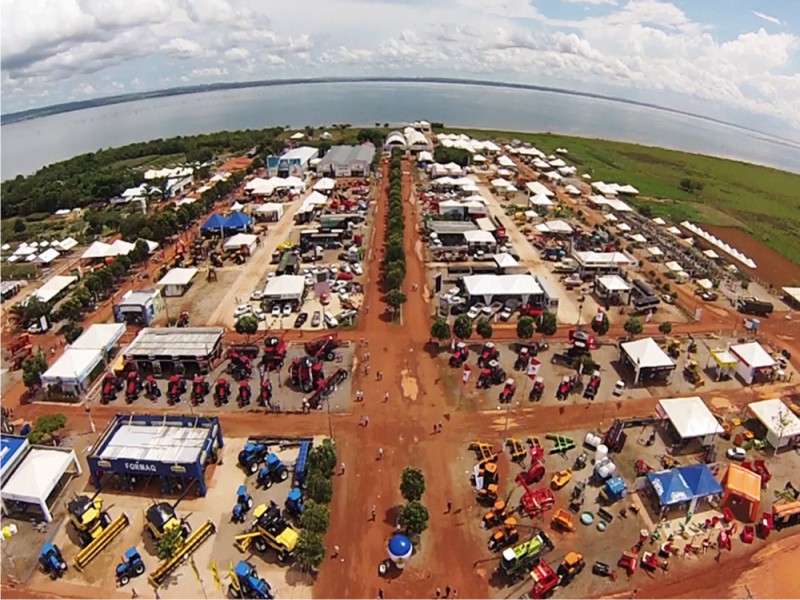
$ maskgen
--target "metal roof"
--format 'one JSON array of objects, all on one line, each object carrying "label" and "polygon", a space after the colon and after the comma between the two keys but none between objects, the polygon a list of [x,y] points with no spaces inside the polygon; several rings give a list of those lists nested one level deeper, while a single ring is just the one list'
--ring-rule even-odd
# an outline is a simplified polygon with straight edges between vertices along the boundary
[{"label": "metal roof", "polygon": [[340,146],[332,146],[322,159],[319,166],[323,169],[332,165],[351,165],[364,162],[369,164],[373,160],[375,153],[375,147],[370,145],[350,146]]},{"label": "metal roof", "polygon": [[124,424],[119,427],[108,440],[99,454],[99,458],[108,460],[121,459],[155,461],[169,463],[191,463],[196,461],[209,435],[208,427],[191,428],[180,426],[150,426],[142,424]]},{"label": "metal roof", "polygon": [[205,327],[201,328],[145,328],[140,331],[136,338],[123,352],[123,356],[127,357],[136,356],[192,356],[203,357],[211,354],[223,336],[224,329],[220,327]]},{"label": "metal roof", "polygon": [[470,221],[433,221],[428,224],[429,230],[440,235],[445,234],[460,234],[468,231],[472,231],[477,229],[476,225]]}]

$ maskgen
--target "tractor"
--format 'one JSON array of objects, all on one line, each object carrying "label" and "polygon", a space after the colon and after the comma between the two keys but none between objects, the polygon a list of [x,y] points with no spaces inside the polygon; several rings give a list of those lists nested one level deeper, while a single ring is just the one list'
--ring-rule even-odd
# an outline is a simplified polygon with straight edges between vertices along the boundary
[{"label": "tractor", "polygon": [[130,404],[136,400],[142,389],[142,383],[140,375],[135,371],[128,371],[126,378],[126,403]]},{"label": "tractor", "polygon": [[248,474],[255,474],[258,470],[259,464],[264,461],[269,453],[269,448],[266,444],[258,442],[247,442],[244,447],[240,452],[238,456],[238,463]]},{"label": "tractor", "polygon": [[566,399],[572,391],[576,383],[576,378],[574,377],[565,376],[560,383],[557,389],[556,396],[557,400],[560,401],[566,400]]},{"label": "tractor", "polygon": [[245,561],[240,561],[231,571],[230,576],[229,597],[251,599],[261,599],[272,600],[274,596],[270,585],[264,578],[259,578],[256,569],[254,565]]},{"label": "tractor", "polygon": [[261,382],[260,393],[258,401],[259,406],[267,406],[271,402],[273,390],[272,387],[272,383],[267,379],[265,379]]},{"label": "tractor", "polygon": [[71,522],[77,533],[81,547],[85,547],[102,534],[112,521],[107,511],[102,508],[103,500],[98,497],[100,492],[98,491],[91,497],[84,495],[74,497],[72,501],[66,503]]},{"label": "tractor", "polygon": [[333,361],[336,355],[335,351],[343,345],[337,336],[331,335],[320,337],[305,344],[305,350],[308,355],[318,360]]},{"label": "tractor", "polygon": [[479,367],[483,367],[493,361],[497,361],[499,358],[499,351],[493,342],[486,342],[478,355],[477,364]]},{"label": "tractor", "polygon": [[249,531],[236,537],[235,542],[239,549],[246,552],[251,543],[258,552],[264,552],[269,546],[277,551],[277,557],[280,562],[285,562],[293,555],[299,535],[282,516],[279,506],[270,500],[269,505],[263,504],[256,507],[253,512],[254,521]]},{"label": "tractor", "polygon": [[512,518],[508,518],[503,523],[501,528],[497,531],[493,533],[488,542],[488,549],[491,551],[497,551],[517,542],[519,539],[519,533],[516,519]]},{"label": "tractor", "polygon": [[303,493],[300,487],[293,487],[287,496],[285,503],[285,509],[293,518],[299,518],[302,516],[304,508]]},{"label": "tractor", "polygon": [[498,385],[504,382],[506,378],[506,373],[500,366],[498,360],[491,360],[482,368],[477,381],[477,388],[488,388],[493,385]]},{"label": "tractor", "polygon": [[168,502],[153,503],[148,509],[145,514],[145,530],[152,539],[157,540],[161,539],[167,532],[176,528],[180,529],[181,535],[184,540],[188,538],[191,532],[189,524],[184,519],[178,518],[175,509],[179,503],[192,487],[187,485],[187,488],[174,504],[166,503]]},{"label": "tractor", "polygon": [[693,359],[687,361],[683,371],[684,376],[688,382],[694,385],[698,385],[701,381],[701,377],[699,365],[697,361]]},{"label": "tractor", "polygon": [[265,466],[260,469],[257,479],[257,485],[267,489],[271,487],[273,483],[285,481],[288,477],[288,470],[281,460],[273,453],[269,453],[266,457],[265,462]]},{"label": "tractor", "polygon": [[161,391],[159,387],[157,382],[152,374],[148,374],[145,381],[144,386],[145,394],[147,398],[154,401],[161,397]]},{"label": "tractor", "polygon": [[223,404],[228,404],[231,393],[231,386],[224,377],[217,380],[214,389],[214,396],[215,406],[219,407]]},{"label": "tractor", "polygon": [[499,475],[497,463],[491,462],[487,462],[482,466],[476,467],[476,471],[471,478],[471,482],[477,490],[477,500],[482,503],[493,503],[497,501]]},{"label": "tractor", "polygon": [[584,390],[583,395],[584,398],[590,400],[594,400],[596,396],[599,389],[601,383],[601,379],[599,371],[595,371],[591,377]]},{"label": "tractor", "polygon": [[10,354],[10,360],[12,364],[12,370],[16,370],[21,369],[24,362],[28,357],[32,356],[32,347],[29,334],[27,332],[22,334],[14,341],[7,345],[7,349]]},{"label": "tractor", "polygon": [[320,362],[310,357],[301,357],[293,360],[290,369],[290,373],[292,384],[300,388],[303,392],[308,393],[318,388],[320,384],[324,382],[323,363]]},{"label": "tractor", "polygon": [[265,337],[264,344],[264,354],[262,357],[261,363],[265,368],[267,372],[273,371],[279,371],[283,366],[286,357],[287,351],[286,345],[282,337],[273,336]]},{"label": "tractor", "polygon": [[500,404],[509,403],[511,402],[516,391],[516,382],[510,378],[506,380],[506,381],[503,389],[498,396],[498,400]]},{"label": "tractor", "polygon": [[544,531],[540,531],[529,540],[512,548],[508,548],[503,551],[499,567],[500,571],[513,582],[525,576],[530,570],[539,560],[544,553],[554,548],[554,544]]},{"label": "tractor", "polygon": [[560,578],[547,561],[541,560],[538,564],[534,565],[529,575],[533,581],[533,586],[529,595],[534,599],[548,598],[553,595],[553,590],[560,584]]},{"label": "tractor", "polygon": [[536,518],[552,508],[555,503],[555,498],[551,489],[547,488],[540,488],[536,490],[531,490],[525,481],[517,477],[517,483],[521,484],[526,491],[520,499],[520,507],[522,511],[532,518]]},{"label": "tractor", "polygon": [[517,371],[523,371],[527,369],[531,359],[532,354],[527,346],[523,346],[518,352],[517,357],[515,361],[514,368]]},{"label": "tractor", "polygon": [[238,405],[240,409],[251,404],[252,391],[248,382],[244,381],[240,383],[238,397]]},{"label": "tractor", "polygon": [[482,520],[481,527],[487,529],[493,528],[506,520],[510,516],[511,512],[505,502],[499,499],[493,506],[491,511],[487,513],[484,516]]},{"label": "tractor", "polygon": [[193,406],[204,403],[205,397],[210,391],[210,385],[203,376],[198,375],[194,378],[192,386],[191,401]]},{"label": "tractor", "polygon": [[244,522],[247,513],[253,506],[253,500],[251,495],[249,494],[245,485],[240,485],[237,490],[237,498],[236,503],[232,511],[232,516],[231,520],[235,523],[239,523]]},{"label": "tractor", "polygon": [[168,403],[172,405],[180,402],[182,396],[186,391],[186,381],[177,374],[173,374],[168,380],[167,389],[167,393]]},{"label": "tractor", "polygon": [[457,368],[461,367],[468,360],[469,356],[469,350],[467,346],[464,342],[458,342],[453,353],[450,357],[449,362],[450,367]]},{"label": "tractor", "polygon": [[101,403],[106,404],[115,399],[118,392],[122,390],[123,382],[112,372],[107,372],[103,378],[102,387]]},{"label": "tractor", "polygon": [[43,546],[39,556],[39,563],[42,569],[45,573],[49,574],[51,579],[55,580],[60,578],[67,571],[67,565],[58,546],[48,542]]},{"label": "tractor", "polygon": [[543,395],[545,387],[544,379],[541,377],[536,377],[528,397],[528,400],[537,402],[540,401]]},{"label": "tractor", "polygon": [[680,357],[681,351],[681,342],[673,338],[669,338],[666,342],[665,348],[666,352],[671,358],[676,359]]},{"label": "tractor", "polygon": [[228,355],[229,361],[226,371],[237,380],[248,379],[252,376],[253,368],[251,359],[245,355],[235,350],[231,350]]},{"label": "tractor", "polygon": [[145,570],[145,566],[140,554],[136,548],[132,547],[125,552],[123,557],[123,561],[117,565],[115,572],[119,585],[124,586],[128,584],[131,578],[141,576]]}]

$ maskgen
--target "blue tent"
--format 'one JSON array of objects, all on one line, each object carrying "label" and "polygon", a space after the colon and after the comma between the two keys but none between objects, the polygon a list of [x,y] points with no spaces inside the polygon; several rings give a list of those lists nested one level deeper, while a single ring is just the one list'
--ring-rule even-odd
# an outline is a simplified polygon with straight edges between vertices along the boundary
[{"label": "blue tent", "polygon": [[201,227],[201,231],[212,231],[219,232],[225,225],[225,220],[222,216],[217,213],[213,213],[206,221]]},{"label": "blue tent", "polygon": [[227,230],[246,230],[251,224],[253,219],[241,212],[237,211],[231,214],[224,222],[224,228]]},{"label": "blue tent", "polygon": [[649,481],[658,495],[662,506],[670,506],[687,502],[722,493],[722,487],[706,464],[696,464],[677,468],[672,470],[653,473],[647,475]]},{"label": "blue tent", "polygon": [[693,493],[693,497],[700,498],[724,493],[723,488],[706,464],[695,464],[679,468],[684,479]]}]

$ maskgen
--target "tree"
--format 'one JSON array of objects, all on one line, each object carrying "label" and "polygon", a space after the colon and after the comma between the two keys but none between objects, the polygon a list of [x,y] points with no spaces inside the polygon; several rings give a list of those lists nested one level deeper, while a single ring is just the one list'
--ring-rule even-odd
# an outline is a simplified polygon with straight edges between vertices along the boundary
[{"label": "tree", "polygon": [[476,332],[484,339],[488,339],[492,337],[493,333],[493,328],[489,320],[485,318],[481,318],[477,323],[476,328]]},{"label": "tree", "polygon": [[330,513],[328,506],[325,504],[320,504],[310,500],[304,505],[300,523],[303,528],[310,532],[322,535],[326,532],[329,525]]},{"label": "tree", "polygon": [[659,332],[660,332],[665,335],[669,335],[670,334],[672,330],[672,326],[671,322],[667,321],[665,321],[660,324],[658,328]]},{"label": "tree", "polygon": [[56,437],[54,434],[65,427],[67,420],[66,416],[60,412],[55,414],[45,415],[37,419],[28,437],[30,444],[40,444],[45,441],[50,437]]},{"label": "tree", "polygon": [[333,484],[331,479],[324,476],[319,470],[310,470],[306,482],[306,491],[308,498],[320,504],[326,504],[331,501],[333,493]]},{"label": "tree", "polygon": [[639,334],[643,331],[644,325],[642,319],[635,317],[629,317],[624,324],[624,330],[632,337]]},{"label": "tree", "polygon": [[523,316],[518,320],[517,327],[517,336],[521,339],[529,339],[533,336],[534,330],[534,321],[532,317],[528,316]]},{"label": "tree", "polygon": [[122,278],[127,272],[123,264],[119,260],[115,260],[109,267],[109,270],[114,280],[118,280]]},{"label": "tree", "polygon": [[73,292],[72,297],[79,303],[82,308],[86,308],[90,306],[92,302],[92,296],[90,291],[86,287],[81,286]]},{"label": "tree", "polygon": [[235,330],[237,333],[246,335],[248,343],[251,335],[257,334],[259,322],[253,315],[244,315],[237,320],[235,324]]},{"label": "tree", "polygon": [[332,477],[337,461],[336,449],[334,444],[331,439],[325,438],[321,444],[313,447],[308,456],[308,467],[309,471],[316,470],[326,478]]},{"label": "tree", "polygon": [[59,311],[61,317],[70,321],[76,321],[80,319],[83,311],[83,306],[80,300],[79,300],[74,293],[72,296],[65,299],[60,308]]},{"label": "tree", "polygon": [[441,317],[437,317],[434,321],[431,327],[431,336],[439,341],[448,340],[451,336],[451,329],[445,318]]},{"label": "tree", "polygon": [[401,508],[398,521],[401,526],[405,528],[410,535],[417,536],[426,530],[428,526],[429,514],[427,508],[420,502],[415,500],[409,502]]},{"label": "tree", "polygon": [[544,336],[551,336],[555,334],[557,330],[557,322],[556,315],[549,311],[545,311],[541,316],[537,330]]},{"label": "tree", "polygon": [[23,219],[19,218],[15,220],[14,225],[14,232],[17,233],[22,233],[26,231],[27,230],[27,226]]},{"label": "tree", "polygon": [[49,316],[51,309],[50,303],[44,302],[36,295],[33,295],[28,298],[23,310],[23,316],[26,323],[39,320],[43,316]]},{"label": "tree", "polygon": [[390,290],[398,289],[402,285],[405,275],[405,273],[403,269],[396,267],[394,267],[386,273],[385,280]]},{"label": "tree", "polygon": [[401,477],[400,491],[403,497],[406,501],[419,501],[425,490],[425,481],[424,474],[421,469],[410,467],[406,467],[403,471]]},{"label": "tree", "polygon": [[599,321],[596,317],[591,320],[591,327],[594,332],[598,335],[604,335],[608,332],[610,325],[609,320],[607,314],[603,311],[602,317]]},{"label": "tree", "polygon": [[61,330],[67,344],[71,344],[77,340],[82,334],[84,330],[83,326],[81,324],[74,321],[69,321]]},{"label": "tree", "polygon": [[184,540],[181,527],[171,527],[165,531],[161,538],[156,541],[156,549],[158,558],[163,561],[174,557],[184,544]]},{"label": "tree", "polygon": [[471,319],[466,315],[459,315],[456,319],[453,326],[453,333],[458,339],[463,340],[467,339],[472,335],[473,323]]},{"label": "tree", "polygon": [[405,294],[401,290],[393,289],[387,294],[386,298],[386,302],[392,309],[395,315],[399,311],[400,307],[406,302],[407,298]]},{"label": "tree", "polygon": [[24,360],[22,366],[22,377],[24,385],[30,389],[41,385],[41,376],[47,369],[47,364],[45,355],[41,352],[36,355],[30,357]]},{"label": "tree", "polygon": [[319,534],[308,531],[302,531],[299,536],[295,551],[295,555],[299,563],[304,570],[316,569],[325,561],[326,551],[322,536]]}]

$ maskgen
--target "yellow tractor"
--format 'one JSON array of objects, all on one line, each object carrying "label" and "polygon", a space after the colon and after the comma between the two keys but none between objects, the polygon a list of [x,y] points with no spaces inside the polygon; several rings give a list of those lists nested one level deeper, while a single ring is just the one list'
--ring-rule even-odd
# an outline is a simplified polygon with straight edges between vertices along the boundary
[{"label": "yellow tractor", "polygon": [[493,504],[498,498],[498,486],[499,476],[497,463],[491,462],[487,462],[478,470],[477,477],[482,479],[482,486],[477,491],[477,498],[479,502]]},{"label": "yellow tractor", "polygon": [[695,360],[692,359],[687,361],[686,365],[684,368],[684,375],[687,381],[691,382],[690,383],[699,387],[702,383],[700,372],[699,363]]},{"label": "yellow tractor", "polygon": [[99,491],[91,498],[85,495],[77,496],[67,504],[70,521],[76,530],[81,547],[85,547],[101,535],[111,522],[110,514],[102,508],[103,500],[98,497]]},{"label": "yellow tractor", "polygon": [[665,345],[665,351],[671,358],[675,359],[679,357],[681,353],[681,343],[677,340],[673,338],[667,338]]}]

